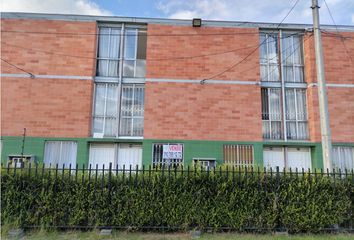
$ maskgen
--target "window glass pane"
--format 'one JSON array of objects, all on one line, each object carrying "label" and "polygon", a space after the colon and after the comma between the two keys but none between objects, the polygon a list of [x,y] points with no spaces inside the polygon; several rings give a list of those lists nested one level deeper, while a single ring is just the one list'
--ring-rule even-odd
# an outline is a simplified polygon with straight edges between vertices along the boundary
[{"label": "window glass pane", "polygon": [[104,114],[105,99],[106,85],[104,84],[96,84],[96,88],[95,91],[96,95],[95,97],[94,114],[95,116],[100,115],[98,116],[103,116]]},{"label": "window glass pane", "polygon": [[104,74],[102,74],[102,76],[117,77],[118,77],[119,73],[118,74],[119,65],[119,61],[115,60],[109,60],[108,63],[109,64],[108,68],[108,72]]},{"label": "window glass pane", "polygon": [[262,112],[262,119],[265,120],[269,120],[269,110],[268,93],[268,89],[266,88],[262,88],[261,91],[261,96]]},{"label": "window glass pane", "polygon": [[121,115],[124,116],[132,116],[133,112],[133,85],[124,85],[122,89],[122,96],[121,111]]},{"label": "window glass pane", "polygon": [[279,70],[278,65],[271,64],[270,66],[269,64],[269,68],[268,81],[278,81],[280,80],[279,75]]},{"label": "window glass pane", "polygon": [[103,169],[103,165],[105,169],[109,169],[109,166],[111,162],[114,167],[116,164],[116,145],[114,144],[92,144],[90,145],[89,156],[89,165],[91,165],[91,169],[96,169],[96,166],[99,170]]},{"label": "window glass pane", "polygon": [[298,64],[302,65],[303,64],[302,57],[302,51],[303,47],[302,44],[302,37],[297,36],[293,36],[294,46],[294,64]]},{"label": "window glass pane", "polygon": [[287,89],[285,93],[286,106],[285,115],[287,120],[295,120],[296,118],[296,111],[295,98],[295,94],[294,89]]},{"label": "window glass pane", "polygon": [[262,130],[263,138],[266,139],[270,139],[270,121],[262,121]]},{"label": "window glass pane", "polygon": [[146,60],[137,60],[136,63],[136,73],[135,77],[145,77],[146,73]]},{"label": "window glass pane", "polygon": [[272,121],[271,124],[271,139],[281,139],[282,137],[281,122],[279,121]]},{"label": "window glass pane", "polygon": [[103,122],[104,118],[102,117],[94,117],[93,122],[93,132],[96,133],[103,133]]},{"label": "window glass pane", "polygon": [[99,44],[98,51],[98,57],[101,58],[108,58],[109,56],[110,49],[109,48],[109,35],[110,29],[108,28],[100,28],[99,31],[99,35],[98,46]]},{"label": "window glass pane", "polygon": [[143,135],[144,119],[142,118],[134,118],[133,121],[133,136],[141,136]]},{"label": "window glass pane", "polygon": [[260,63],[267,63],[267,46],[266,35],[264,34],[260,34]]},{"label": "window glass pane", "polygon": [[261,80],[264,81],[268,81],[268,69],[267,65],[261,65],[260,73],[261,75]]},{"label": "window glass pane", "polygon": [[144,87],[135,87],[134,100],[134,104],[133,115],[136,116],[144,116]]},{"label": "window glass pane", "polygon": [[287,66],[283,67],[284,72],[283,77],[284,75],[284,81],[287,82],[294,82],[293,68],[292,66],[288,67],[290,66]]},{"label": "window glass pane", "polygon": [[123,76],[126,77],[134,77],[134,69],[135,61],[133,60],[126,60],[124,61],[123,72]]},{"label": "window glass pane", "polygon": [[136,59],[136,48],[137,34],[137,30],[126,30],[125,34],[124,51],[124,58],[127,59]]},{"label": "window glass pane", "polygon": [[269,89],[269,94],[270,112],[270,119],[273,120],[281,120],[281,104],[280,93],[280,89],[275,89],[275,88],[273,89]]},{"label": "window glass pane", "polygon": [[282,63],[285,65],[292,65],[293,63],[293,56],[294,52],[292,43],[293,43],[292,37],[288,35],[283,35],[282,44]]},{"label": "window glass pane", "polygon": [[139,30],[138,34],[138,38],[137,55],[137,59],[146,59],[146,53],[147,39],[146,30]]},{"label": "window glass pane", "polygon": [[63,167],[63,164],[67,167],[69,167],[71,163],[72,168],[75,168],[76,163],[77,147],[77,143],[72,141],[49,141],[45,143],[45,151],[44,162],[47,166],[51,165],[51,167],[56,167],[57,163],[59,167]]},{"label": "window glass pane", "polygon": [[337,169],[345,170],[345,169],[349,170],[349,171],[354,169],[354,147],[335,146],[334,145],[332,149],[333,155],[333,167]]},{"label": "window glass pane", "polygon": [[119,58],[120,40],[120,36],[121,30],[117,28],[113,28],[111,29],[110,42],[109,57],[112,58]]},{"label": "window glass pane", "polygon": [[105,119],[105,130],[104,135],[108,137],[112,137],[116,135],[117,131],[117,122],[116,118],[113,118],[109,117]]},{"label": "window glass pane", "polygon": [[295,69],[295,82],[304,82],[304,80],[303,67],[297,67],[293,68]]},{"label": "window glass pane", "polygon": [[131,130],[132,124],[132,119],[130,118],[121,118],[120,135],[127,136],[131,136],[132,134]]},{"label": "window glass pane", "polygon": [[306,122],[299,122],[298,125],[298,135],[297,139],[307,139],[309,138],[308,133],[308,123]]},{"label": "window glass pane", "polygon": [[297,119],[300,120],[307,120],[307,116],[306,99],[306,90],[301,89],[297,89],[299,90],[296,90],[297,98],[297,115],[298,113]]},{"label": "window glass pane", "polygon": [[278,44],[277,40],[278,36],[277,34],[273,34],[273,35],[268,34],[268,53],[267,58],[270,63],[278,63]]},{"label": "window glass pane", "polygon": [[118,86],[116,85],[108,85],[107,90],[107,94],[106,111],[106,116],[116,116],[117,114],[117,110],[118,90]]},{"label": "window glass pane", "polygon": [[290,139],[297,139],[296,128],[296,122],[294,121],[288,121],[286,122],[287,134],[287,138]]},{"label": "window glass pane", "polygon": [[97,69],[97,73],[95,73],[99,76],[109,76],[108,69],[108,65],[109,61],[107,60],[98,60]]}]

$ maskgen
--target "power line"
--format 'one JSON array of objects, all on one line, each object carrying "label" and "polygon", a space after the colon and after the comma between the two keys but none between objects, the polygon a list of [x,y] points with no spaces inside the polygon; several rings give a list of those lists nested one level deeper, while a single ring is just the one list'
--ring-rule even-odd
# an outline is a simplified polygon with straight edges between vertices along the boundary
[{"label": "power line", "polygon": [[17,69],[30,75],[31,78],[35,78],[35,75],[30,72],[23,69],[14,64],[13,64],[10,62],[2,58],[0,58],[0,59],[9,65]]},{"label": "power line", "polygon": [[[247,47],[234,49],[220,52],[216,52],[208,54],[195,55],[189,56],[184,56],[169,58],[157,58],[147,59],[150,61],[164,61],[177,60],[181,60],[197,58],[219,55],[235,52],[239,51],[244,50],[258,46],[259,45],[255,45]],[[49,51],[40,49],[27,48],[22,46],[11,44],[5,42],[1,42],[11,47],[23,49],[29,51],[41,52],[52,55],[56,55],[66,57],[79,58],[88,59],[92,59],[96,60],[101,58],[94,57],[90,57],[75,55],[66,54],[62,53]],[[293,33],[295,34],[290,34],[282,38],[287,38],[296,35],[303,35],[303,33]],[[268,41],[268,42],[272,42],[273,40],[272,41]]]},{"label": "power line", "polygon": [[[253,50],[242,59],[221,72],[211,76],[211,77],[206,78],[201,80],[200,83],[204,85],[205,81],[212,79],[221,75],[225,73],[239,65],[248,59],[254,53],[267,41],[268,37],[267,37]],[[285,20],[293,10],[296,6],[300,0],[296,0],[292,7],[290,9],[282,20],[277,25],[276,29],[279,30],[279,27]],[[276,31],[274,29],[271,34],[272,34]]]},{"label": "power line", "polygon": [[[338,27],[334,19],[330,9],[328,5],[326,0],[323,0],[327,9],[331,19],[335,27],[338,34],[340,34]],[[340,38],[341,41],[348,57],[353,64],[354,62],[344,41],[343,38]]]},{"label": "power line", "polygon": [[[302,44],[302,42],[300,42],[296,48],[284,59],[283,58],[281,64],[291,56],[299,49]],[[240,74],[260,67],[259,65],[255,66],[254,66],[243,71],[239,72]],[[288,49],[292,48],[292,45],[290,45],[290,46],[280,52],[280,55],[283,55]],[[265,78],[268,79],[268,76],[274,72],[274,71],[278,68],[274,69],[270,72],[267,74]],[[273,60],[279,56],[277,55],[273,57],[268,60]],[[304,43],[310,38],[306,38],[303,43]],[[311,37],[313,36],[311,35],[310,35]]]},{"label": "power line", "polygon": [[[53,35],[57,35],[78,36],[82,36],[80,35],[87,36],[135,36],[140,35],[136,33],[132,34],[123,33],[125,34],[116,33],[118,34],[104,33],[81,33],[59,32],[51,32],[29,31],[23,31],[5,30],[1,30],[2,33],[6,33],[25,34],[34,34]],[[184,36],[188,37],[199,36],[215,36],[215,35],[219,36],[242,35],[255,35],[259,33],[257,32],[244,32],[222,33],[205,33],[199,32],[201,33],[192,33],[170,34],[142,34],[139,36],[146,37],[173,37]]]}]

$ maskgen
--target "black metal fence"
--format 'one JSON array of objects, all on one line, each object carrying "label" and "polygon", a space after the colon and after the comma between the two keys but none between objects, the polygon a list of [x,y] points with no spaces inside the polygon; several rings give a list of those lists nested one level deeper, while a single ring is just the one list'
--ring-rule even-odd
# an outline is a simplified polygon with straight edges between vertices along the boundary
[{"label": "black metal fence", "polygon": [[[45,219],[47,214],[56,214],[54,208],[43,212],[34,210],[36,220],[22,219],[22,226],[27,227],[38,227],[44,224],[48,227],[65,228],[90,228],[94,227],[129,228],[156,230],[177,230],[195,228],[212,229],[220,231],[230,230],[245,231],[274,231],[285,230],[307,232],[312,230],[298,223],[292,225],[291,211],[286,209],[286,204],[291,205],[297,212],[296,208],[310,211],[303,214],[316,214],[317,210],[313,212],[307,209],[306,197],[301,197],[297,200],[296,192],[291,192],[293,188],[299,188],[299,196],[304,194],[312,201],[326,201],[322,191],[328,192],[328,201],[334,202],[327,211],[335,211],[322,218],[330,218],[331,214],[339,216],[335,219],[316,228],[316,224],[324,220],[313,220],[315,231],[353,231],[354,175],[353,169],[349,170],[334,169],[330,170],[316,169],[269,169],[256,167],[228,166],[222,166],[215,168],[207,168],[199,165],[183,167],[159,166],[160,167],[144,166],[114,166],[102,167],[89,165],[61,166],[33,165],[29,164],[18,168],[16,164],[10,165],[1,165],[2,181],[2,187],[5,200],[28,201],[20,195],[27,191],[45,192],[58,196],[69,189],[71,184],[81,191],[84,187],[84,194],[81,200],[74,193],[70,193],[75,199],[89,205],[83,207],[93,216],[84,216],[82,221],[72,222],[70,215],[71,208],[66,208],[65,213],[62,218],[53,216],[52,220]],[[126,222],[115,221],[113,216],[117,213],[107,209],[106,216],[103,220],[97,221],[100,206],[104,208],[115,208],[114,201],[121,202],[119,194],[128,194],[126,188],[138,190],[134,194],[128,193],[136,198],[146,190],[142,190],[145,186],[149,189],[157,189],[156,195],[160,194],[161,201],[165,201],[166,195],[159,193],[160,190],[170,192],[177,200],[179,191],[192,196],[201,188],[206,196],[196,196],[196,199],[208,201],[221,201],[220,204],[226,204],[230,210],[223,214],[236,214],[239,208],[230,204],[238,199],[229,197],[227,192],[237,195],[239,190],[250,198],[257,197],[260,205],[264,208],[259,214],[267,210],[274,220],[262,219],[263,223],[256,223],[253,218],[258,218],[257,214],[250,214],[243,223],[239,225],[228,224],[219,217],[220,225],[216,220],[210,221],[201,219],[211,217],[206,213],[196,220],[187,214],[189,218],[186,224],[180,219],[176,217],[176,223],[170,222],[170,218],[160,213],[140,221],[129,218],[129,214],[133,216],[136,212],[123,215]],[[148,201],[159,201],[159,197],[153,196],[149,199],[145,195],[145,205],[151,205],[155,212],[162,206]],[[2,217],[17,215],[21,219],[23,213],[19,213],[6,209],[2,209]],[[12,186],[12,189],[16,189],[20,192],[6,195],[8,190],[6,183],[17,184],[20,187]],[[25,203],[34,208],[41,208],[41,202],[34,199],[32,203]],[[127,207],[137,207],[146,212],[146,208],[136,203],[125,203]],[[51,203],[42,203],[49,208],[58,200],[51,196]],[[25,186],[31,181],[39,180],[32,188]],[[202,209],[210,207],[199,201],[200,206],[195,206]],[[10,208],[11,204],[1,202],[3,207]],[[321,208],[321,203],[316,203],[316,207],[325,214]],[[247,200],[243,199],[239,204],[246,204]],[[237,222],[237,216],[229,218]],[[183,185],[186,189],[182,189],[176,183]],[[316,186],[321,182],[325,182],[320,187]],[[225,199],[217,198],[222,194]],[[96,208],[93,212],[89,207]],[[221,189],[226,184],[226,190]],[[22,212],[24,207],[19,205]],[[194,208],[186,202],[187,206]],[[18,199],[12,199],[16,195]],[[176,211],[172,206],[171,210]],[[287,197],[292,194],[292,198]]]}]

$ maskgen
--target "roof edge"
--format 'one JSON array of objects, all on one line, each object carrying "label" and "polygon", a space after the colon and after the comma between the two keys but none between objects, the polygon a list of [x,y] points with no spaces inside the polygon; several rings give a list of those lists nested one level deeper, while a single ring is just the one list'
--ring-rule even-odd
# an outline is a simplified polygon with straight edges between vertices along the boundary
[{"label": "roof edge", "polygon": [[[97,21],[104,22],[121,22],[153,24],[180,25],[191,25],[191,20],[172,19],[162,18],[151,18],[133,17],[111,16],[82,15],[72,14],[61,14],[41,13],[19,12],[1,12],[1,19],[31,19],[54,20],[97,22]],[[273,29],[278,27],[278,23],[255,22],[239,21],[230,21],[208,20],[203,20],[203,26],[225,27],[248,28],[262,28]],[[283,23],[279,27],[280,28],[285,29],[304,30],[308,29],[312,29],[312,24]],[[334,25],[321,25],[321,29],[332,30],[336,30],[337,28],[341,31],[354,31],[354,25],[337,25],[337,27]]]}]

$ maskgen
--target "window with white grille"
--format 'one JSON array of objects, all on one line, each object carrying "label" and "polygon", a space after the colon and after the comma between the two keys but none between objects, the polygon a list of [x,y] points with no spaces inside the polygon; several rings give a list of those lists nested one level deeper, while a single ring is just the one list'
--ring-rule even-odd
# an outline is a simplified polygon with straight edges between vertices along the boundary
[{"label": "window with white grille", "polygon": [[306,90],[307,86],[304,82],[303,63],[303,42],[301,33],[288,33],[280,31],[276,33],[260,33],[260,40],[261,45],[260,49],[261,83],[262,118],[263,138],[274,140],[284,139],[293,140],[303,140],[309,138],[308,133],[307,108],[306,97]]},{"label": "window with white grille", "polygon": [[108,137],[114,138],[123,137],[143,137],[144,105],[144,92],[146,57],[146,26],[124,24],[111,25],[113,24],[104,24],[99,26],[98,46],[97,57],[97,66],[96,71],[92,123],[92,135],[97,138]]},{"label": "window with white grille", "polygon": [[224,145],[223,149],[224,161],[225,164],[236,166],[252,166],[254,162],[254,155],[253,146],[251,145]]}]

